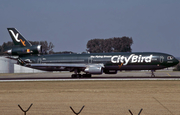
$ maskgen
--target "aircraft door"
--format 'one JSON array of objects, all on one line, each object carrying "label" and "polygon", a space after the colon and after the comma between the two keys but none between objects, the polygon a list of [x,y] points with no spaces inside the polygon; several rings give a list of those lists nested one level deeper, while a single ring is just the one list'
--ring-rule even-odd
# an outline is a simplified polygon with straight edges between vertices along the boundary
[{"label": "aircraft door", "polygon": [[90,56],[88,59],[88,63],[92,63],[92,58]]},{"label": "aircraft door", "polygon": [[162,56],[160,56],[160,63],[163,63],[164,59],[164,57]]},{"label": "aircraft door", "polygon": [[39,57],[37,60],[37,63],[41,63],[42,61],[41,57],[40,59]]}]

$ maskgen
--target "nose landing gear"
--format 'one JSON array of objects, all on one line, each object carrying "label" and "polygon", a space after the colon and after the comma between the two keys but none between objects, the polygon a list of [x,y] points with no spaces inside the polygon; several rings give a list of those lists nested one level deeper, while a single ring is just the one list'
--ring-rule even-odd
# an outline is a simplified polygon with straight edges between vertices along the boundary
[{"label": "nose landing gear", "polygon": [[155,70],[151,70],[151,77],[155,77],[155,73],[154,75]]}]

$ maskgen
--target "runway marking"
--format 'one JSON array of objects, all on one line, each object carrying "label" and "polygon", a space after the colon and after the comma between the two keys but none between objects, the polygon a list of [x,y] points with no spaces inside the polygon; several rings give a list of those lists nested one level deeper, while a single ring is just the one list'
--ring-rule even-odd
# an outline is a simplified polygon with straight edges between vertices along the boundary
[{"label": "runway marking", "polygon": [[167,74],[168,76],[172,76],[168,73]]}]

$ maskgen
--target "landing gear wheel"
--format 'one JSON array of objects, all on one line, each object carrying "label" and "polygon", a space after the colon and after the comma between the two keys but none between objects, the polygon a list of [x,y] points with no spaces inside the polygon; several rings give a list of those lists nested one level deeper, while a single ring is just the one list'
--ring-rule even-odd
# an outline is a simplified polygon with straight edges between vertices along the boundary
[{"label": "landing gear wheel", "polygon": [[152,73],[151,77],[155,77],[154,73],[153,75]]},{"label": "landing gear wheel", "polygon": [[156,70],[151,70],[151,77],[155,77],[154,71]]},{"label": "landing gear wheel", "polygon": [[81,78],[81,74],[77,74],[77,78]]},{"label": "landing gear wheel", "polygon": [[83,78],[91,78],[91,74],[83,74]]},{"label": "landing gear wheel", "polygon": [[72,78],[77,78],[76,74],[72,74],[71,77]]},{"label": "landing gear wheel", "polygon": [[72,73],[71,78],[81,78],[83,76],[80,74],[73,74]]}]

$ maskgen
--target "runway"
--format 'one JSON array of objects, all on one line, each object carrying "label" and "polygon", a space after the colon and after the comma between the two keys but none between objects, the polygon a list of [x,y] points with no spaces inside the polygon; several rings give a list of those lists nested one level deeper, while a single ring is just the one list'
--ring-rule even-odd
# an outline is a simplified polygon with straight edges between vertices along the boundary
[{"label": "runway", "polygon": [[68,72],[55,72],[35,73],[16,73],[4,74],[0,74],[0,82],[9,81],[72,81],[89,80],[180,80],[180,72],[168,71],[159,71],[155,72],[156,77],[151,77],[151,72],[149,71],[131,71],[129,72],[119,72],[116,74],[108,74],[96,75],[92,75],[92,78],[72,78],[70,77],[72,73]]}]

